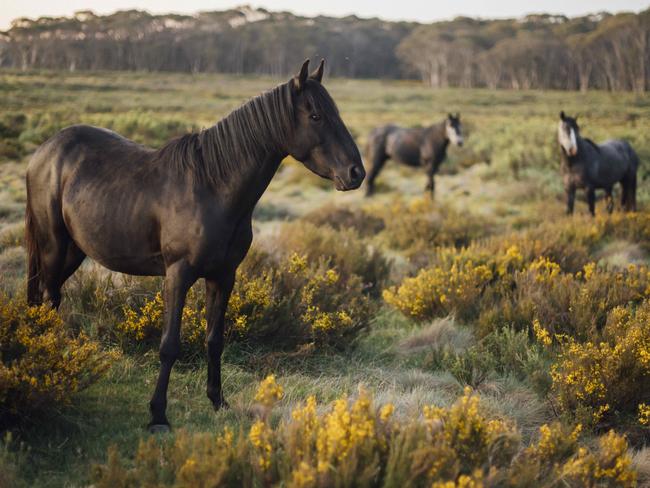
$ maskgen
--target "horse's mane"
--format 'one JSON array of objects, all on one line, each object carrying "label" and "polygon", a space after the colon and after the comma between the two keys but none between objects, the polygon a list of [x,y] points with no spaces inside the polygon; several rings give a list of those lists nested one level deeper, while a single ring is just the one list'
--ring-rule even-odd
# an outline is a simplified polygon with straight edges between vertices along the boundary
[{"label": "horse's mane", "polygon": [[250,100],[211,127],[198,132],[185,135],[170,141],[157,152],[157,160],[166,162],[181,174],[190,172],[195,180],[215,184],[225,181],[233,173],[247,169],[247,166],[258,165],[270,154],[286,152],[286,144],[292,137],[294,126],[294,111],[290,83],[284,83]]},{"label": "horse's mane", "polygon": [[592,140],[588,138],[581,138],[593,147],[596,151],[600,152],[601,150],[599,146]]}]

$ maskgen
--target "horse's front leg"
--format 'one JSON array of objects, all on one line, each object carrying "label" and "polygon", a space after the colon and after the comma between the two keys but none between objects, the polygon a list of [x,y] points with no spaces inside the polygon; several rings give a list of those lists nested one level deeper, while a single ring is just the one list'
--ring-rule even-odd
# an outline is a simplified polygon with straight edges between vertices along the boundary
[{"label": "horse's front leg", "polygon": [[225,315],[230,295],[234,284],[235,272],[233,271],[225,274],[218,280],[205,279],[206,287],[207,340],[208,370],[207,395],[216,410],[229,407],[223,396],[221,381],[221,358],[224,346],[224,333]]},{"label": "horse's front leg", "polygon": [[431,198],[434,199],[435,189],[435,175],[437,168],[433,162],[429,161],[423,161],[426,168],[427,180],[427,184],[425,188],[425,191],[430,193]]},{"label": "horse's front leg", "polygon": [[587,190],[587,199],[588,203],[589,211],[592,216],[595,216],[595,189],[592,187],[588,187]]},{"label": "horse's front leg", "polygon": [[612,193],[612,189],[611,187],[606,189],[607,211],[610,214],[612,214],[614,207],[614,202]]},{"label": "horse's front leg", "polygon": [[170,427],[166,416],[167,398],[167,391],[171,370],[180,353],[180,332],[182,313],[185,301],[186,294],[194,281],[193,275],[185,261],[178,261],[167,268],[164,283],[164,307],[163,330],[160,346],[160,369],[155,391],[150,402],[151,420],[149,427],[151,433],[168,431]]},{"label": "horse's front leg", "polygon": [[575,187],[571,186],[572,187],[567,187],[565,190],[567,202],[567,207],[566,211],[567,215],[569,215],[573,214],[575,201],[575,197],[576,191]]}]

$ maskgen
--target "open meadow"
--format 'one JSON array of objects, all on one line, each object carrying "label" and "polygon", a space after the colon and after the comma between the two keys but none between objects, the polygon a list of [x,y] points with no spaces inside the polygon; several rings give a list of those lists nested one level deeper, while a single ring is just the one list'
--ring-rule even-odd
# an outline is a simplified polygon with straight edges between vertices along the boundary
[{"label": "open meadow", "polygon": [[[234,76],[111,72],[83,73],[0,71],[0,432],[6,431],[0,450],[0,487],[128,486],[650,486],[650,330],[650,96],[630,93],[429,89],[417,82],[329,79],[323,80],[361,149],[371,128],[388,122],[412,127],[442,121],[448,112],[461,112],[466,145],[451,148],[437,178],[434,201],[425,192],[425,172],[387,163],[369,199],[362,190],[341,193],[295,161],[285,160],[254,212],[254,245],[240,269],[227,316],[228,328],[223,367],[224,394],[231,408],[214,412],[206,396],[204,292],[200,281],[190,292],[183,316],[183,353],[171,376],[168,413],[173,434],[152,437],[146,430],[148,403],[156,380],[162,308],[160,279],[131,277],[109,272],[88,259],[65,286],[59,315],[25,308],[26,255],[23,247],[26,165],[35,148],[60,129],[79,122],[109,128],[142,144],[158,147],[176,135],[207,127],[251,97],[286,80]],[[579,193],[574,216],[566,216],[556,132],[559,110],[579,116],[582,135],[597,141],[625,137],[640,155],[638,213],[623,214],[617,187],[615,213],[607,216],[603,194],[597,193],[596,218],[589,217],[583,193]]]}]

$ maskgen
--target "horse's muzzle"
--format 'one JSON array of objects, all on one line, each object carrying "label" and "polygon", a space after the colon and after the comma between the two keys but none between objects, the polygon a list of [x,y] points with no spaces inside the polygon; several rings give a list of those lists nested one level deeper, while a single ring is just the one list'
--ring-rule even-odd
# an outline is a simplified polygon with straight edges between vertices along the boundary
[{"label": "horse's muzzle", "polygon": [[334,179],[336,189],[340,191],[347,191],[356,189],[360,187],[366,175],[365,170],[361,164],[353,164],[344,171],[342,175],[336,175]]}]

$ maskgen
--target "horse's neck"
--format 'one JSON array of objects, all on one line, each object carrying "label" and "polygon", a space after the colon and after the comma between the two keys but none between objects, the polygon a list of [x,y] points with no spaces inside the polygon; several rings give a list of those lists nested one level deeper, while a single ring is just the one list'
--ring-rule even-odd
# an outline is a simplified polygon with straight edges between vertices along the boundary
[{"label": "horse's neck", "polygon": [[251,212],[261,197],[268,187],[279,166],[286,155],[277,153],[265,156],[263,161],[257,162],[257,164],[248,164],[242,165],[243,170],[231,176],[228,181],[223,183],[223,187],[217,188],[216,191],[221,195],[225,197],[224,204],[231,212],[236,213],[247,214]]},{"label": "horse's neck", "polygon": [[449,140],[446,133],[446,122],[444,121],[440,123],[434,124],[427,128],[426,133],[426,138],[432,143],[435,148],[437,152],[442,151],[443,153],[446,149],[450,141]]}]

